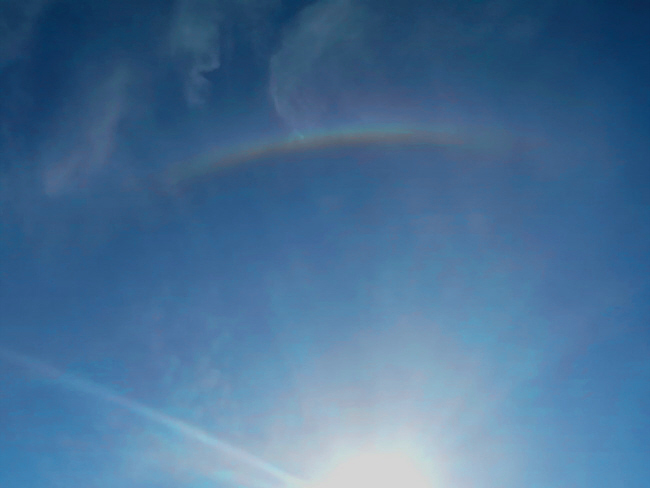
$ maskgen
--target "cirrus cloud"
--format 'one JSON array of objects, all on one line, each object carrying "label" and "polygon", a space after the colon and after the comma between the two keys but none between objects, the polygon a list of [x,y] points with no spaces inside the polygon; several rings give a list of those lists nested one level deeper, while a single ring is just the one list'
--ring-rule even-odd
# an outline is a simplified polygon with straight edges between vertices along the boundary
[{"label": "cirrus cloud", "polygon": [[81,107],[78,111],[72,110],[73,116],[61,120],[62,132],[52,137],[47,145],[48,150],[43,154],[44,166],[42,178],[43,190],[48,197],[62,195],[86,185],[110,160],[115,144],[116,133],[126,110],[126,93],[129,80],[128,70],[122,65],[113,69],[91,89],[87,91],[75,105]]},{"label": "cirrus cloud", "polygon": [[220,34],[220,24],[222,20],[222,13],[218,2],[207,0],[182,0],[177,5],[176,14],[173,18],[169,41],[170,52],[173,57],[179,60],[185,69],[185,95],[188,103],[195,106],[203,104],[208,96],[209,88],[209,82],[205,75],[220,68],[221,63]]}]

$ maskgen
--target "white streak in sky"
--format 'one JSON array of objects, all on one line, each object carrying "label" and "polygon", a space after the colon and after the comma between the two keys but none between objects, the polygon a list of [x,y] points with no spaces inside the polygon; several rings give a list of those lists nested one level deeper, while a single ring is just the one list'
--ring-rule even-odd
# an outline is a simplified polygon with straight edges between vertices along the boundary
[{"label": "white streak in sky", "polygon": [[117,66],[109,72],[107,76],[71,106],[74,117],[62,117],[60,124],[62,128],[59,133],[51,137],[44,156],[43,187],[44,193],[50,197],[63,195],[79,189],[99,173],[102,168],[110,161],[115,145],[119,125],[125,116],[127,101],[126,96],[130,78],[128,69],[123,66]]},{"label": "white streak in sky", "polygon": [[69,390],[85,394],[121,407],[135,414],[147,419],[215,449],[221,454],[244,464],[249,467],[257,469],[283,483],[287,486],[296,486],[302,484],[302,481],[267,462],[204,431],[200,428],[118,394],[106,387],[72,374],[64,372],[46,363],[22,354],[16,353],[0,346],[0,358],[10,363],[21,367],[38,374],[51,378],[62,386]]}]

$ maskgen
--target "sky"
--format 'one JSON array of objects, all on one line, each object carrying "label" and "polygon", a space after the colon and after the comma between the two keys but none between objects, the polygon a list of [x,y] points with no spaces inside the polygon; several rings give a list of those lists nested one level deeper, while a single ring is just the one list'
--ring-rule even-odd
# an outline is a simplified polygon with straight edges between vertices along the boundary
[{"label": "sky", "polygon": [[[650,147],[650,32],[650,9],[644,1],[387,0],[0,0],[0,485],[4,488],[54,487],[269,488],[372,486],[376,488],[645,487],[650,476],[650,257]],[[383,475],[392,458],[419,471],[417,475]],[[350,475],[355,458],[366,471]]]}]

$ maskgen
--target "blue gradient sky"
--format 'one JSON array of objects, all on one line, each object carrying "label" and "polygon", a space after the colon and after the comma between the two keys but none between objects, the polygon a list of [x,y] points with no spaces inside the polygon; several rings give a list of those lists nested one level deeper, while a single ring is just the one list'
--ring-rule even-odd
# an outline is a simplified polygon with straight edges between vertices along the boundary
[{"label": "blue gradient sky", "polygon": [[[285,487],[289,475],[312,481],[353,454],[392,445],[417,453],[433,488],[542,487],[646,487],[650,476],[649,198],[650,58],[649,9],[644,2],[520,1],[223,0],[131,1],[0,0],[0,485],[4,487]],[[353,134],[388,126],[429,127],[463,141],[453,146],[366,143],[270,152],[220,172],[200,172],[178,189],[159,184],[171,168],[193,170],[195,161],[209,158],[326,133]],[[257,458],[233,456],[230,446]]]}]

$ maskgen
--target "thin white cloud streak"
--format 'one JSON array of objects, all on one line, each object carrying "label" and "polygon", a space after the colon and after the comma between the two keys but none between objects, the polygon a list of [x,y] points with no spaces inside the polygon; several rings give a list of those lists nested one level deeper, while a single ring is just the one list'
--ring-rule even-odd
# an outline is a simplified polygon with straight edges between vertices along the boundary
[{"label": "thin white cloud streak", "polygon": [[43,170],[42,181],[44,194],[52,197],[66,194],[87,184],[109,161],[115,146],[116,132],[126,112],[126,98],[129,81],[129,72],[124,66],[118,66],[111,71],[109,75],[84,96],[78,105],[82,107],[71,120],[64,117],[60,125],[64,128],[51,138],[43,157]]},{"label": "thin white cloud streak", "polygon": [[289,474],[269,463],[204,431],[198,427],[163,413],[157,410],[118,394],[106,387],[72,374],[60,370],[46,363],[23,354],[17,353],[0,346],[0,358],[9,363],[54,380],[63,387],[71,391],[85,394],[103,401],[123,408],[136,415],[163,426],[214,449],[221,455],[261,472],[281,482],[286,486],[297,486],[303,484],[301,480]]}]

